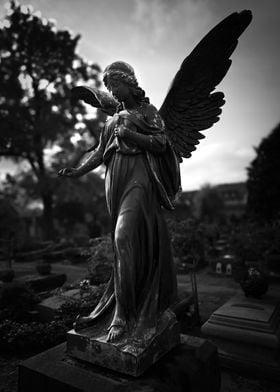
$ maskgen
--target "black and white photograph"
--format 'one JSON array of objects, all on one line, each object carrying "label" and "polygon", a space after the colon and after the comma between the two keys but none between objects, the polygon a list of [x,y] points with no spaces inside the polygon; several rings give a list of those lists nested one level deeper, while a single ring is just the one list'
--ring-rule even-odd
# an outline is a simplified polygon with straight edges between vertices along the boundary
[{"label": "black and white photograph", "polygon": [[280,3],[276,0],[0,0],[0,392],[134,392],[280,392],[280,107]]}]

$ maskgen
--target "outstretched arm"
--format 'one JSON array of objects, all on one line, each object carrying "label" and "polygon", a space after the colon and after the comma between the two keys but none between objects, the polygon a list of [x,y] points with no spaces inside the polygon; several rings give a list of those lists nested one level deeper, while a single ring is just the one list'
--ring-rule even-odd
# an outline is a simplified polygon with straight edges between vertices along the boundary
[{"label": "outstretched arm", "polygon": [[67,168],[61,169],[58,173],[58,175],[62,176],[73,177],[80,177],[101,165],[103,162],[104,143],[102,138],[103,134],[101,133],[98,147],[93,151],[89,157],[82,165],[77,168]]},{"label": "outstretched arm", "polygon": [[94,151],[86,161],[86,162],[81,165],[80,167],[76,168],[66,168],[62,169],[57,173],[61,176],[74,177],[80,177],[101,165],[103,162],[103,155],[102,151],[98,150]]}]

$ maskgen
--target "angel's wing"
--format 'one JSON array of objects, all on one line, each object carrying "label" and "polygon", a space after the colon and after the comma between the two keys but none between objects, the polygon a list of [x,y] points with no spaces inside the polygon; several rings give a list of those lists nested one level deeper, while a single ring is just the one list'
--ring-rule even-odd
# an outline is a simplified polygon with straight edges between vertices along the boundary
[{"label": "angel's wing", "polygon": [[239,37],[251,22],[252,18],[251,11],[245,10],[239,13],[234,13],[227,17],[209,32],[200,42],[191,53],[183,62],[173,81],[170,89],[159,111],[165,122],[167,133],[181,161],[182,157],[189,158],[192,151],[196,150],[195,145],[199,144],[199,140],[205,137],[200,131],[208,128],[218,121],[221,113],[221,107],[225,102],[223,92],[213,92],[218,83],[224,78],[231,64],[230,57],[237,45]]},{"label": "angel's wing", "polygon": [[110,93],[100,90],[94,87],[81,86],[77,86],[72,89],[72,99],[80,99],[94,107],[101,109],[105,113],[111,116],[115,113],[117,108],[118,102]]}]

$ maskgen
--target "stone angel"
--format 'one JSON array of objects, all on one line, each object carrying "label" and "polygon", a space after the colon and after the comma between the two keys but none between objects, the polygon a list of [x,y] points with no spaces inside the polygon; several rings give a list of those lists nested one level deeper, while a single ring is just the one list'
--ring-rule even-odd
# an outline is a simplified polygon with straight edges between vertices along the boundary
[{"label": "stone angel", "polygon": [[112,223],[112,240],[115,257],[112,274],[105,291],[97,307],[86,317],[78,317],[75,324],[76,331],[98,323],[107,331],[107,342],[119,342],[126,336],[134,336],[136,340],[146,339],[154,334],[172,319],[172,307],[177,299],[177,287],[174,269],[169,235],[163,214],[165,209],[173,209],[176,196],[180,190],[180,175],[179,164],[183,158],[189,158],[204,135],[200,132],[210,127],[219,120],[221,109],[225,102],[223,92],[213,92],[226,74],[231,64],[230,57],[237,45],[239,37],[251,22],[252,16],[250,11],[234,12],[211,30],[184,60],[159,111],[150,103],[143,90],[138,84],[133,68],[125,62],[118,60],[105,68],[103,80],[109,92],[101,91],[95,88],[80,86],[73,88],[74,97],[102,110],[110,116],[101,132],[99,143],[85,162],[78,168],[65,168],[59,171],[60,176],[77,177],[84,175],[102,164],[106,166],[105,184],[107,204]]}]

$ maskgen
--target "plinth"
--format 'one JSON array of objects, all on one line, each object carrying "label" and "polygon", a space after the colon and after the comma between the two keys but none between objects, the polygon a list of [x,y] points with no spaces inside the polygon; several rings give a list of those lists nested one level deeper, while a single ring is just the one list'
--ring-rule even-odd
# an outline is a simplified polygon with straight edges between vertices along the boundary
[{"label": "plinth", "polygon": [[165,354],[180,343],[180,336],[179,325],[174,313],[170,310],[166,310],[158,320],[158,324],[156,329],[144,329],[141,334],[130,333],[126,333],[116,342],[106,342],[108,332],[103,323],[97,323],[93,326],[78,332],[72,330],[67,333],[67,353],[72,357],[97,365],[116,371],[136,377],[140,375]]},{"label": "plinth", "polygon": [[210,339],[213,343],[217,345],[222,367],[223,366],[232,368],[238,371],[243,370],[252,374],[276,379],[280,381],[280,307],[279,300],[271,296],[267,296],[263,299],[246,298],[243,294],[238,294],[213,313],[209,319],[202,327],[202,332],[204,336]]}]

